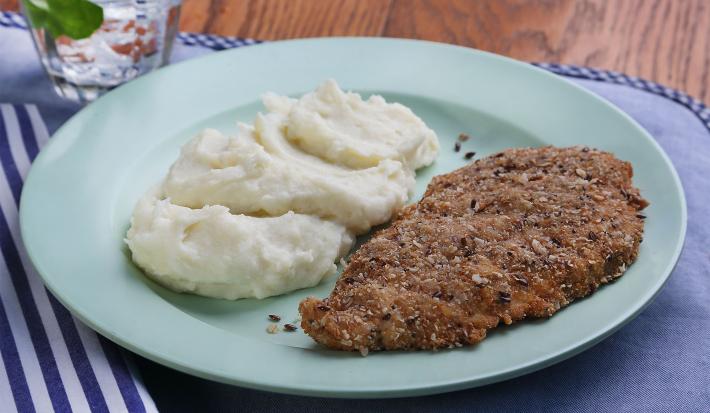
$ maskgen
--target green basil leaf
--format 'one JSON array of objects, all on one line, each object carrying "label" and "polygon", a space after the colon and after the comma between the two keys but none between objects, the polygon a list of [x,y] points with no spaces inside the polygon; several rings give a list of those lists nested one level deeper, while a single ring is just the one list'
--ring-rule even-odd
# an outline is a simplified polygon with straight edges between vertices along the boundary
[{"label": "green basil leaf", "polygon": [[47,29],[54,38],[65,35],[73,39],[80,39],[88,37],[98,28],[100,27],[103,21],[103,9],[99,6],[87,0],[46,0],[42,4],[36,0],[23,0],[30,21],[34,27],[43,27]]},{"label": "green basil leaf", "polygon": [[28,0],[23,0],[23,4],[28,18],[30,22],[33,27],[45,27],[47,19],[47,10],[36,5],[32,1]]},{"label": "green basil leaf", "polygon": [[64,34],[73,39],[80,39],[88,37],[98,28],[100,27],[103,21],[103,9],[99,6],[87,0],[46,0],[49,6],[50,14],[60,25]]}]

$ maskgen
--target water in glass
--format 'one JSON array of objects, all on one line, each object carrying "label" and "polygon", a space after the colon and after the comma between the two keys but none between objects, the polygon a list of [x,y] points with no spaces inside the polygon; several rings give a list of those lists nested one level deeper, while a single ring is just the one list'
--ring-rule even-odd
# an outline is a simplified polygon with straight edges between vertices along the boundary
[{"label": "water in glass", "polygon": [[136,77],[159,67],[167,62],[179,20],[180,0],[91,0],[103,8],[104,20],[101,26],[88,38],[77,40],[64,36],[53,38],[48,31],[42,28],[32,28],[32,34],[43,65],[50,77],[57,93],[66,98],[81,102],[91,101],[106,91]]}]

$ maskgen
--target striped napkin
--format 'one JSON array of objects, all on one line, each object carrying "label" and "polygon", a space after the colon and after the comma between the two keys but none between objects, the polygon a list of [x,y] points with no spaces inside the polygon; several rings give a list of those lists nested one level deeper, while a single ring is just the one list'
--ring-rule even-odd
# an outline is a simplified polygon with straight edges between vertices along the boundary
[{"label": "striped napkin", "polygon": [[49,138],[47,128],[36,106],[28,104],[0,104],[0,251],[0,370],[8,373],[0,375],[0,411],[5,412],[13,406],[20,412],[59,412],[82,411],[107,412],[112,411],[153,412],[157,410],[132,366],[117,346],[97,334],[77,320],[47,291],[29,260],[21,240],[18,217],[18,208],[22,186],[32,161]]},{"label": "striped napkin", "polygon": [[0,251],[0,370],[8,373],[0,375],[0,411],[7,412],[14,407],[21,412],[81,412],[86,411],[101,412],[118,411],[141,412],[156,412],[156,408],[131,364],[117,346],[94,332],[77,320],[47,291],[29,260],[21,240],[18,218],[18,208],[22,186],[32,161],[49,138],[47,128],[36,106],[29,104],[0,104]]}]

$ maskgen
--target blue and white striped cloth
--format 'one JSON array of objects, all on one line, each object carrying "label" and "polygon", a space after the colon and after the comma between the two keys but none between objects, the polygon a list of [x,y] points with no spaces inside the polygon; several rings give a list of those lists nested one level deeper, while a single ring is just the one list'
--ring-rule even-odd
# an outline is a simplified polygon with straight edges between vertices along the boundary
[{"label": "blue and white striped cloth", "polygon": [[37,106],[29,104],[0,104],[0,356],[0,412],[18,411],[23,412],[119,412],[156,412],[156,408],[135,371],[119,348],[78,321],[46,290],[26,254],[20,235],[18,209],[23,182],[33,160],[50,136]]}]

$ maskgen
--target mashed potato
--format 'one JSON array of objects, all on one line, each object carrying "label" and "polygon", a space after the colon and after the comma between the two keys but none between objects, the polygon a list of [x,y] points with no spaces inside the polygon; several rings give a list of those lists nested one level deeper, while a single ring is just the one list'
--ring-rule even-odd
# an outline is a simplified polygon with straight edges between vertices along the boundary
[{"label": "mashed potato", "polygon": [[273,94],[264,95],[264,104],[272,112],[286,115],[285,127],[287,139],[306,152],[322,158],[330,162],[354,168],[366,168],[375,166],[385,159],[400,160],[414,170],[433,162],[438,152],[439,146],[436,134],[418,117],[409,108],[397,103],[387,103],[381,96],[373,95],[365,102],[359,94],[340,90],[336,82],[329,79],[314,92],[306,94],[298,100],[287,98]]},{"label": "mashed potato", "polygon": [[236,137],[227,137],[215,130],[205,130],[182,148],[180,157],[171,168],[163,184],[164,195],[170,198],[173,203],[192,208],[199,208],[204,205],[224,205],[233,213],[254,214],[272,216],[281,215],[289,211],[313,215],[338,222],[357,234],[367,232],[371,227],[389,221],[393,212],[404,206],[415,183],[413,172],[397,161],[385,160],[374,167],[356,170],[331,164],[293,148],[283,137],[278,115],[257,116],[256,127],[261,145],[256,141],[255,130],[242,124]]},{"label": "mashed potato", "polygon": [[226,299],[250,297],[263,298],[315,285],[335,271],[335,262],[350,250],[354,235],[367,232],[373,226],[385,223],[405,204],[415,185],[414,169],[432,163],[439,149],[436,135],[405,106],[387,103],[379,95],[363,101],[358,94],[342,92],[334,81],[327,81],[316,91],[297,100],[272,94],[263,98],[267,113],[257,115],[253,126],[240,123],[236,136],[228,137],[213,129],[206,129],[185,145],[160,186],[146,194],[135,207],[126,239],[134,261],[153,279],[173,290]]},{"label": "mashed potato", "polygon": [[336,269],[334,262],[351,248],[353,238],[343,226],[312,216],[289,212],[278,217],[261,218],[231,214],[226,207],[217,205],[194,209],[174,205],[167,200],[161,200],[155,192],[148,194],[138,202],[133,215],[132,225],[127,235],[127,243],[133,254],[133,260],[158,282],[174,290],[227,299],[250,297],[262,298],[316,285]]}]

